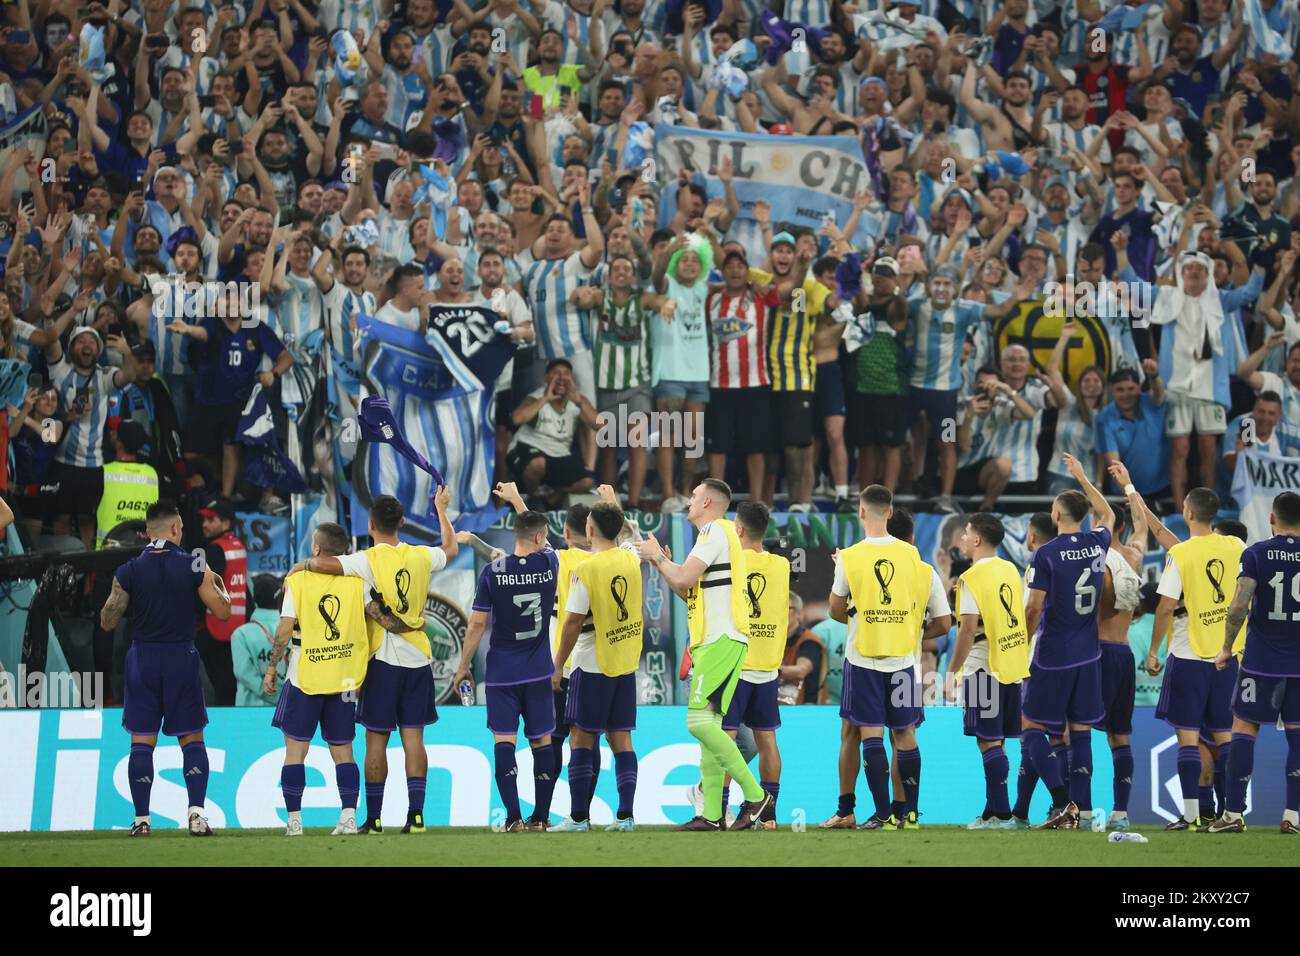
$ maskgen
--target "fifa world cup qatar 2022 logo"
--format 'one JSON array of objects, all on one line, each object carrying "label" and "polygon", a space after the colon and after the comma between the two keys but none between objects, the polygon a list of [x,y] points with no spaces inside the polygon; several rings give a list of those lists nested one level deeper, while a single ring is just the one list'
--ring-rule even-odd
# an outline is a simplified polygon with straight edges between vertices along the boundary
[{"label": "fifa world cup qatar 2022 logo", "polygon": [[999,600],[1007,614],[1008,626],[1013,629],[1019,626],[1019,622],[1014,610],[1014,591],[1009,584],[1003,583],[999,589]]},{"label": "fifa world cup qatar 2022 logo", "polygon": [[749,618],[756,620],[761,616],[760,599],[766,589],[766,578],[761,572],[754,572],[747,575],[746,588],[746,595],[750,608]]},{"label": "fifa world cup qatar 2022 logo", "polygon": [[318,603],[318,610],[325,624],[330,640],[335,641],[340,640],[341,634],[337,624],[337,620],[341,610],[341,603],[339,598],[332,594],[325,594]]},{"label": "fifa world cup qatar 2022 logo", "polygon": [[610,586],[611,595],[616,605],[616,615],[619,623],[629,620],[629,612],[626,605],[626,599],[628,584],[626,577],[622,575],[615,575],[611,581]]},{"label": "fifa world cup qatar 2022 logo", "polygon": [[1216,604],[1221,604],[1227,599],[1222,586],[1224,574],[1224,563],[1219,559],[1215,558],[1208,561],[1205,568],[1207,577],[1213,590],[1213,599]]},{"label": "fifa world cup qatar 2022 logo", "polygon": [[874,563],[873,571],[880,588],[880,604],[887,606],[892,604],[892,596],[889,590],[889,586],[895,574],[895,567],[889,559],[881,558]]}]

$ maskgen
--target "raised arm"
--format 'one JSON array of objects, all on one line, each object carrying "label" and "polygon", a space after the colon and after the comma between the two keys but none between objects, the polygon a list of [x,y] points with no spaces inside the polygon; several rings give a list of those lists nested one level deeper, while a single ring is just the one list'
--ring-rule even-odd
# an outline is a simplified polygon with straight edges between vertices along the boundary
[{"label": "raised arm", "polygon": [[1088,499],[1093,511],[1099,516],[1098,525],[1113,534],[1115,518],[1113,509],[1098,489],[1092,484],[1079,461],[1071,455],[1067,453],[1063,455],[1063,460],[1072,475],[1079,483]]}]

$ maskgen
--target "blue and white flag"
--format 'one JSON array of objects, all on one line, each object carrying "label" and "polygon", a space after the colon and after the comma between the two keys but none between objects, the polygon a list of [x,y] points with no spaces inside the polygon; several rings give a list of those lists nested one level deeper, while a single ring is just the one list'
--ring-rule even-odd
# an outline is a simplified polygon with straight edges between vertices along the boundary
[{"label": "blue and white flag", "polygon": [[1121,4],[1113,8],[1101,18],[1098,25],[1108,33],[1112,34],[1135,31],[1145,21],[1151,10],[1156,9],[1158,5],[1153,3],[1146,3],[1133,7]]},{"label": "blue and white flag", "polygon": [[[1278,56],[1284,61],[1291,58],[1294,52],[1290,47],[1284,34],[1271,27],[1259,0],[1245,0],[1243,13],[1249,35],[1264,53],[1272,54]],[[1285,4],[1279,2],[1274,9],[1281,10]]]},{"label": "blue and white flag", "polygon": [[[509,339],[493,328],[498,317],[492,309],[476,306],[431,306],[428,337],[360,314],[357,318],[361,333],[363,413],[379,431],[379,439],[367,437],[365,418],[352,469],[352,533],[365,534],[367,511],[378,494],[391,494],[402,503],[407,521],[403,531],[408,540],[430,542],[438,538],[439,523],[432,499],[440,483],[449,486],[452,495],[450,512],[460,529],[478,531],[494,522],[500,510],[492,499],[495,438],[490,415],[495,381],[514,352]],[[376,414],[372,396],[386,400],[389,412]],[[385,423],[401,441],[403,449],[382,433]],[[412,454],[429,464],[426,471]]]},{"label": "blue and white flag", "polygon": [[423,181],[416,191],[412,200],[414,207],[429,203],[431,208],[431,217],[435,235],[438,240],[442,240],[445,235],[450,210],[455,201],[456,193],[453,183],[449,178],[441,175],[431,165],[422,165],[418,168]]},{"label": "blue and white flag", "polygon": [[[740,207],[739,220],[753,220],[753,204],[761,199],[768,203],[774,230],[778,223],[821,229],[823,215],[830,214],[842,225],[852,213],[856,193],[872,189],[872,181],[855,137],[814,136],[783,136],[722,132],[674,126],[655,129],[655,157],[661,183],[675,181],[680,169],[702,172],[709,197],[721,196],[723,191],[715,172],[724,155],[733,163],[733,184]],[[848,239],[858,249],[870,248],[883,230],[883,218],[868,211],[861,217],[856,234]],[[676,213],[676,190],[663,190],[659,210],[659,225],[666,226]]]},{"label": "blue and white flag", "polygon": [[0,359],[0,408],[21,407],[28,388],[28,376],[32,368],[27,362],[16,359]]},{"label": "blue and white flag", "polygon": [[87,23],[82,28],[79,37],[78,60],[79,66],[87,70],[97,83],[102,83],[107,76],[104,28]]},{"label": "blue and white flag", "polygon": [[265,390],[259,382],[254,388],[242,412],[235,436],[236,442],[245,446],[242,477],[258,488],[269,489],[282,496],[300,493],[309,489],[296,465],[284,453],[276,436],[271,409]]}]

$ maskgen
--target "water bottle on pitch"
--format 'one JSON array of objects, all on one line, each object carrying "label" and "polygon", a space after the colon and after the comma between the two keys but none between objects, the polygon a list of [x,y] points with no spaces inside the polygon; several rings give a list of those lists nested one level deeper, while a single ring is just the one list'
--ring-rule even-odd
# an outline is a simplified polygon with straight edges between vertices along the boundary
[{"label": "water bottle on pitch", "polygon": [[458,686],[458,691],[462,706],[474,706],[476,702],[473,682],[467,678],[461,681]]},{"label": "water bottle on pitch", "polygon": [[1091,826],[1092,832],[1105,832],[1106,826],[1107,815],[1105,811],[1099,808],[1094,808],[1091,820]]},{"label": "water bottle on pitch", "polygon": [[1115,843],[1128,842],[1144,844],[1149,843],[1148,838],[1138,832],[1111,832],[1108,837],[1109,842]]}]

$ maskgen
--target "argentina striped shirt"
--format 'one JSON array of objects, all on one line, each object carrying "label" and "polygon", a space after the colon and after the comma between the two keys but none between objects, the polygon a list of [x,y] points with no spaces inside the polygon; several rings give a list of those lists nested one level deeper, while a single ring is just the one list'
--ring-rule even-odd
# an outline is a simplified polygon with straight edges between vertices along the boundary
[{"label": "argentina striped shirt", "polygon": [[[55,452],[55,461],[66,465],[84,468],[98,468],[104,464],[103,435],[110,409],[110,399],[119,390],[114,381],[117,370],[106,366],[97,366],[88,374],[83,374],[75,368],[65,351],[61,359],[49,369],[50,382],[59,393],[62,407],[68,409],[84,405],[86,413],[77,419],[68,421],[63,441]],[[86,503],[86,508],[93,508],[95,503]]]},{"label": "argentina striped shirt", "polygon": [[[1042,428],[1043,411],[1046,407],[1047,386],[1038,380],[1033,378],[1027,380],[1018,392],[1035,410],[1034,418],[1026,420],[1009,419],[1005,425],[993,434],[987,447],[987,455],[991,457],[1005,457],[1011,460],[1011,482],[1017,483],[1037,481],[1039,458],[1037,448],[1037,441]],[[1011,403],[1011,399],[1000,395],[994,404]]]},{"label": "argentina striped shirt", "polygon": [[569,356],[592,348],[592,340],[587,313],[576,308],[569,302],[569,296],[575,288],[585,284],[593,272],[582,261],[580,252],[575,252],[563,259],[544,259],[533,263],[524,275],[524,289],[533,313],[537,346],[540,357],[545,360]]},{"label": "argentina striped shirt", "polygon": [[955,390],[961,387],[961,358],[962,346],[968,330],[983,319],[986,309],[984,304],[960,300],[941,313],[935,313],[928,299],[913,299],[908,302],[910,326],[908,333],[913,342],[909,351],[913,368],[911,384],[916,387],[938,390]]}]

